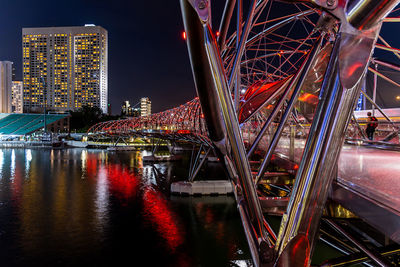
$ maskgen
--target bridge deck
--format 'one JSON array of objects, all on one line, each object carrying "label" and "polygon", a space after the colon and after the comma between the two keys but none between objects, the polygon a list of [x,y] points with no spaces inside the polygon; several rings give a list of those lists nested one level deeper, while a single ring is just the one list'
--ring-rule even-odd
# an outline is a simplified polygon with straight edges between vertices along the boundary
[{"label": "bridge deck", "polygon": [[388,207],[393,209],[400,213],[400,152],[376,149],[368,147],[350,146],[345,145],[342,150],[339,161],[339,171],[338,178],[342,184],[346,185],[376,201],[381,203]]},{"label": "bridge deck", "polygon": [[[381,231],[386,234],[393,240],[400,243],[400,152],[396,151],[378,149],[371,146],[364,146],[344,145],[340,155],[338,169],[338,176],[333,187],[331,198],[338,202]],[[276,151],[279,156],[289,158],[289,139],[283,137]],[[299,162],[301,158],[305,140],[297,139],[295,143],[294,153],[292,153],[292,158],[295,162]]]}]

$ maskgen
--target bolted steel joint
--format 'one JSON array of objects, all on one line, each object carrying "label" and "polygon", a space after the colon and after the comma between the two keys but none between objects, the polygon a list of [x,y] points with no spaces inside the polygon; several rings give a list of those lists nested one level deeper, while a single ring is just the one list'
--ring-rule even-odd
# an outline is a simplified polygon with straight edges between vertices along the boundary
[{"label": "bolted steel joint", "polygon": [[238,197],[240,197],[244,194],[243,193],[241,186],[238,184],[236,184],[235,189],[237,190],[235,190]]},{"label": "bolted steel joint", "polygon": [[326,3],[328,7],[333,7],[335,5],[336,1],[334,0],[327,0]]},{"label": "bolted steel joint", "polygon": [[274,250],[274,249],[269,246],[266,241],[261,241],[259,245],[259,253],[260,261],[265,264],[270,263],[274,260],[274,255],[275,257]]},{"label": "bolted steel joint", "polygon": [[206,24],[211,22],[209,20],[211,16],[210,0],[185,0],[183,1],[188,1],[190,4],[195,10],[203,24]]},{"label": "bolted steel joint", "polygon": [[208,5],[208,1],[206,0],[202,0],[198,2],[197,7],[201,10],[205,9],[205,7],[206,9]]}]

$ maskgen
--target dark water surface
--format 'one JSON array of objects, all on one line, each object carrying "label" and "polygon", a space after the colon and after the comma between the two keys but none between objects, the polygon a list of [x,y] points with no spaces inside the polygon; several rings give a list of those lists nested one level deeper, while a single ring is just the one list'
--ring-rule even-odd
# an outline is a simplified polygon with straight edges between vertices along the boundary
[{"label": "dark water surface", "polygon": [[[2,149],[0,153],[0,266],[251,266],[250,255],[234,199],[230,196],[193,198],[170,196],[168,190],[170,181],[184,179],[188,171],[188,158],[182,162],[156,164],[164,175],[156,179],[151,165],[143,165],[141,152],[127,152],[115,153],[99,150],[74,149],[58,150]],[[211,166],[201,175],[221,179],[221,171],[216,167]]]}]

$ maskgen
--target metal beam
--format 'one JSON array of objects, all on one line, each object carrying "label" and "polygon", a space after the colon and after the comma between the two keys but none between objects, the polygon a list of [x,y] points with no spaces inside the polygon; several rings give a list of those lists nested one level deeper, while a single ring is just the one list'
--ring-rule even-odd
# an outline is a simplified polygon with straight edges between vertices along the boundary
[{"label": "metal beam", "polygon": [[[282,116],[280,123],[277,128],[271,141],[268,148],[267,153],[260,167],[257,175],[255,180],[257,184],[263,176],[269,163],[273,153],[278,143],[286,123],[290,116],[297,99],[307,77],[310,72],[320,50],[324,35],[322,35],[315,43],[311,51],[309,52],[308,57],[303,64],[295,78],[293,79],[286,92],[286,98],[288,93],[293,90],[293,92],[286,109]],[[281,99],[282,103],[277,103],[281,105],[285,99]]]},{"label": "metal beam", "polygon": [[[234,170],[237,173],[243,198],[247,207],[249,230],[257,237],[254,241],[257,247],[257,253],[261,259],[254,260],[269,261],[268,257],[271,245],[264,223],[264,219],[261,208],[251,175],[251,169],[246,157],[244,145],[232,100],[231,91],[229,90],[224,68],[215,38],[211,29],[205,3],[210,4],[207,1],[180,0],[185,30],[187,33],[187,41],[192,68],[201,105],[207,107],[209,112],[204,112],[205,119],[212,128],[224,135],[214,141],[214,145],[225,158],[227,160],[232,159]],[[250,11],[247,23],[251,22],[256,1],[253,1],[253,7]],[[243,33],[242,38],[246,39],[246,35]],[[227,169],[230,170],[230,165],[227,165]],[[247,220],[246,216],[241,219]],[[216,138],[210,138],[212,141]]]},{"label": "metal beam", "polygon": [[384,116],[387,121],[391,123],[394,128],[394,129],[398,129],[397,128],[394,123],[390,118],[373,100],[374,99],[372,99],[363,91],[361,91],[361,92],[372,105],[378,109],[380,113]]},{"label": "metal beam", "polygon": [[[241,76],[240,63],[237,69],[234,93],[234,105],[236,112],[238,112],[239,106],[239,102],[241,86]],[[237,36],[241,36],[242,34],[242,27],[243,5],[242,0],[238,0],[237,5],[237,13],[236,30]],[[240,47],[240,40],[238,37],[236,40],[236,51],[238,54]]]},{"label": "metal beam", "polygon": [[225,50],[225,43],[227,34],[229,27],[236,2],[236,0],[226,0],[225,6],[220,25],[219,30],[218,43],[221,51]]},{"label": "metal beam", "polygon": [[208,148],[208,149],[204,155],[204,157],[203,157],[198,165],[192,174],[190,182],[192,182],[195,178],[206,160],[208,155],[211,150],[211,148]]},{"label": "metal beam", "polygon": [[[375,40],[373,35],[356,35],[352,32],[346,32],[345,26],[337,37],[330,59],[321,90],[320,98],[303,154],[286,214],[283,216],[276,248],[278,255],[277,266],[284,266],[309,265],[315,241],[319,223],[333,178],[339,154],[344,141],[344,135],[357,99],[360,94],[362,78],[365,74]],[[375,28],[374,34],[380,29]]]},{"label": "metal beam", "polygon": [[240,41],[236,53],[231,72],[229,78],[229,91],[233,91],[232,90],[234,83],[234,78],[236,77],[238,69],[240,66],[240,62],[244,52],[245,48],[246,41],[250,31],[255,11],[257,0],[251,0],[251,1],[246,21],[242,32],[240,36]]},{"label": "metal beam", "polygon": [[[372,72],[373,74],[374,72],[374,80],[375,82],[375,77],[378,76],[382,78],[392,84],[400,88],[400,84],[397,83],[381,73],[377,71],[377,70],[370,67],[367,69]],[[374,85],[375,87],[375,83],[374,81]]]},{"label": "metal beam", "polygon": [[364,253],[372,260],[381,267],[394,266],[384,258],[378,253],[369,249],[344,230],[343,228],[331,220],[329,219],[324,220],[333,228],[338,232],[341,234],[352,243],[361,251]]},{"label": "metal beam", "polygon": [[[400,66],[395,65],[390,63],[375,59],[373,59],[371,60],[373,64],[377,63],[378,64],[392,69],[400,72]],[[399,86],[400,88],[400,85]]]}]

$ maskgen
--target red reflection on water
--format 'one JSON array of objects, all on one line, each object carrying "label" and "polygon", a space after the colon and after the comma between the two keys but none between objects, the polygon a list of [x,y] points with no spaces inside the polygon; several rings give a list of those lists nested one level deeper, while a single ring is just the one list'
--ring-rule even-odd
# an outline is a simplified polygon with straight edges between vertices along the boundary
[{"label": "red reflection on water", "polygon": [[136,176],[126,168],[120,166],[116,164],[111,164],[106,166],[107,176],[110,183],[110,189],[117,198],[121,200],[127,200],[132,197],[137,195],[137,193],[139,186],[139,182]]},{"label": "red reflection on water", "polygon": [[159,233],[166,241],[169,248],[174,252],[184,241],[182,232],[179,228],[174,218],[176,217],[172,212],[167,204],[167,201],[157,192],[149,188],[147,188],[144,193],[143,198],[144,211],[144,215],[152,224]]},{"label": "red reflection on water", "polygon": [[95,177],[97,173],[98,168],[97,163],[98,165],[98,159],[95,155],[89,154],[87,157],[86,163],[86,167],[87,173],[89,177]]},{"label": "red reflection on water", "polygon": [[198,214],[199,218],[203,218],[203,224],[205,225],[205,229],[212,231],[215,236],[216,240],[222,243],[226,238],[226,230],[224,227],[224,222],[218,219],[214,211],[209,205],[197,204],[196,207],[196,213]]}]

